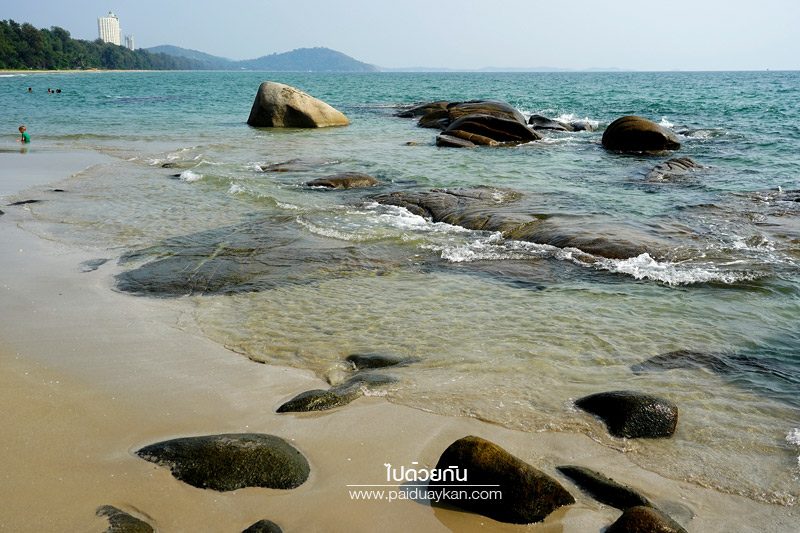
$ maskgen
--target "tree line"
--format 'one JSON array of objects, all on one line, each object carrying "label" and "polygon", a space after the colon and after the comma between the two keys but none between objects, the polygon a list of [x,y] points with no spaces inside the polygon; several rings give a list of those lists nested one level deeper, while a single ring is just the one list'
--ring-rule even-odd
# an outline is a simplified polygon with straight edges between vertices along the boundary
[{"label": "tree line", "polygon": [[99,39],[92,41],[73,39],[68,31],[62,28],[38,29],[27,23],[20,24],[12,20],[1,20],[0,25],[0,69],[31,69],[40,70],[63,69],[108,69],[131,70],[190,70],[199,68],[199,63],[191,59],[138,50],[133,51],[118,45],[103,42]]}]

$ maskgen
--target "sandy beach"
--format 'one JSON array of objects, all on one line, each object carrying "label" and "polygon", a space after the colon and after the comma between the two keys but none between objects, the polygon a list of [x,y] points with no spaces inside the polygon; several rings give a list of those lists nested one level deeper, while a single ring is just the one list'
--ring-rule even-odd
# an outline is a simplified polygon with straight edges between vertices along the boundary
[{"label": "sandy beach", "polygon": [[[621,515],[619,510],[597,503],[555,471],[557,464],[586,465],[640,490],[690,531],[791,531],[798,521],[796,507],[772,506],[666,478],[637,467],[623,454],[577,434],[516,432],[470,418],[445,417],[389,403],[381,397],[364,397],[341,409],[313,414],[275,414],[275,408],[301,391],[328,386],[322,380],[303,370],[257,364],[203,337],[191,320],[191,300],[145,299],[114,291],[113,276],[119,270],[112,250],[78,249],[37,238],[29,205],[6,206],[16,200],[48,198],[53,187],[69,189],[69,175],[95,163],[98,156],[53,153],[31,154],[0,153],[0,196],[5,214],[0,217],[0,392],[4,466],[0,479],[0,531],[103,531],[108,523],[94,514],[99,506],[110,504],[147,520],[160,531],[240,531],[260,519],[271,519],[287,531],[507,531],[572,532],[601,531]],[[426,501],[354,501],[346,485],[385,483],[385,463],[435,465],[442,451],[453,441],[467,435],[482,436],[555,477],[574,495],[578,503],[553,514],[542,523],[518,527],[464,512],[434,508]],[[223,493],[191,487],[173,478],[168,470],[139,459],[133,452],[147,444],[175,437],[238,432],[268,433],[288,440],[306,456],[311,466],[311,477],[297,489],[287,491],[252,488]],[[112,259],[94,271],[82,272],[81,263],[98,258]]]}]

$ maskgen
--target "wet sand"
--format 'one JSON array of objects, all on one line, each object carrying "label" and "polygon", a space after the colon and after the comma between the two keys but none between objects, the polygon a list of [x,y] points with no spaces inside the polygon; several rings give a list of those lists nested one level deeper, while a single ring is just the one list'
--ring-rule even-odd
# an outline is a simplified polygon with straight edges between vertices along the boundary
[{"label": "wet sand", "polygon": [[[191,300],[144,299],[113,291],[113,274],[119,270],[113,260],[92,272],[81,272],[82,261],[113,256],[106,250],[76,249],[37,238],[17,225],[32,226],[30,206],[3,207],[0,224],[0,386],[3,468],[0,478],[0,531],[104,531],[107,522],[94,516],[96,508],[107,503],[149,519],[160,531],[240,531],[257,520],[268,518],[289,531],[505,531],[576,532],[601,531],[621,513],[591,500],[554,471],[557,464],[581,464],[638,488],[691,531],[794,531],[799,517],[795,507],[772,506],[661,477],[637,467],[621,453],[598,444],[583,435],[560,433],[520,433],[467,418],[449,418],[391,404],[379,397],[362,398],[339,410],[313,414],[279,415],[274,411],[282,402],[302,391],[327,385],[306,371],[254,363],[201,336],[191,321]],[[550,516],[543,524],[520,526],[501,524],[480,516],[430,507],[426,502],[353,501],[346,485],[385,483],[385,464],[434,466],[443,450],[454,440],[470,434],[486,438],[559,479],[579,502]],[[134,451],[147,444],[173,437],[234,432],[260,432],[282,436],[303,452],[311,466],[311,477],[295,490],[245,489],[224,493],[194,488],[174,479],[168,471],[135,457]],[[32,197],[53,187],[38,185],[20,197]],[[3,166],[0,182],[8,176]]]}]

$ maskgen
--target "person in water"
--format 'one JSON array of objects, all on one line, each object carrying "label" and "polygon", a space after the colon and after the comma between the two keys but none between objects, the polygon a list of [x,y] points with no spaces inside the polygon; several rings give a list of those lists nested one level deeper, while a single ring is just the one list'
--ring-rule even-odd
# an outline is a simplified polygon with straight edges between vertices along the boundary
[{"label": "person in water", "polygon": [[20,142],[24,144],[30,143],[31,141],[29,134],[27,133],[27,129],[25,125],[20,125],[18,129],[21,135],[19,142]]}]

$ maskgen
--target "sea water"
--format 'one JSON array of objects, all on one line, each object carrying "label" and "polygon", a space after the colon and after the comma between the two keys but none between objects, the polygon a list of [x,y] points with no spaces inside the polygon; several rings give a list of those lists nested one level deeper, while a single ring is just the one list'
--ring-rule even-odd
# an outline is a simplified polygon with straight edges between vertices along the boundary
[{"label": "sea water", "polygon": [[[234,285],[197,287],[181,299],[206,335],[253,360],[308,368],[335,383],[344,370],[343,358],[352,353],[381,353],[418,359],[415,363],[387,372],[399,380],[384,393],[390,401],[446,415],[474,417],[527,432],[576,431],[622,451],[643,467],[667,476],[772,503],[794,505],[800,493],[798,450],[800,419],[800,166],[800,73],[448,73],[302,74],[235,72],[160,72],[12,76],[0,79],[0,115],[9,132],[2,142],[10,151],[17,125],[25,122],[33,140],[28,154],[2,153],[0,157],[33,157],[36,150],[95,150],[115,157],[113,163],[92,167],[58,185],[66,191],[29,206],[37,219],[36,232],[120,258],[125,270],[158,275],[157,266],[189,256],[197,267],[239,269],[238,263],[215,263],[218,250],[235,250],[250,261]],[[518,190],[520,212],[567,221],[575,232],[668,243],[668,253],[609,259],[577,249],[523,242],[432,221],[370,199],[377,192],[480,187]],[[596,132],[546,133],[544,140],[512,148],[445,149],[434,146],[435,132],[393,115],[402,105],[438,100],[496,99],[506,101],[524,113],[596,123]],[[575,398],[620,388],[648,392],[673,400],[680,408],[678,430],[670,440],[613,439],[596,420],[572,407]],[[290,84],[332,104],[351,119],[350,127],[318,130],[252,129],[245,124],[259,82],[268,79]],[[675,155],[691,157],[703,167],[676,180],[648,181],[647,172],[670,155],[622,155],[605,151],[599,142],[605,125],[624,114],[639,114],[677,131],[683,146]],[[365,172],[381,180],[377,189],[330,192],[304,186],[308,180],[343,171]],[[685,361],[665,365],[649,358],[681,350]]]}]

